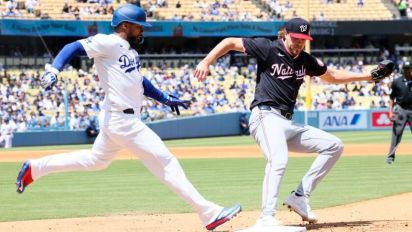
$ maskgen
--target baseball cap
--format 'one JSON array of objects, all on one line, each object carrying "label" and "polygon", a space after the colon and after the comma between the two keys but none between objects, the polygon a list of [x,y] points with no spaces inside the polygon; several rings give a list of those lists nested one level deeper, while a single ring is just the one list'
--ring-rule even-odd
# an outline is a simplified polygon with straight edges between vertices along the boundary
[{"label": "baseball cap", "polygon": [[313,39],[310,35],[310,26],[309,22],[304,19],[300,18],[292,18],[294,19],[290,19],[286,24],[286,30],[291,36],[295,38],[309,40],[313,40]]}]

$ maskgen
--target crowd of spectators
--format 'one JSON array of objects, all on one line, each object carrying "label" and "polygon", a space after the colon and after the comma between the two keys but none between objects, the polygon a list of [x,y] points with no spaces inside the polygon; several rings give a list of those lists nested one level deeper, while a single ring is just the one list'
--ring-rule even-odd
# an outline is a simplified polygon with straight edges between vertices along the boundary
[{"label": "crowd of spectators", "polygon": [[401,19],[411,19],[412,17],[412,5],[409,0],[401,0],[397,1],[393,0],[393,4],[397,6]]},{"label": "crowd of spectators", "polygon": [[255,14],[249,11],[241,9],[240,4],[241,0],[216,0],[212,1],[202,0],[195,0],[192,6],[184,6],[179,0],[173,5],[168,4],[167,2],[162,0],[163,5],[160,5],[156,0],[155,2],[149,1],[146,8],[149,17],[153,17],[155,13],[158,8],[174,8],[178,9],[186,7],[187,8],[200,9],[199,17],[192,12],[182,14],[177,12],[168,20],[179,21],[191,21],[195,20],[206,21],[258,21],[271,20],[275,18],[269,16],[266,12],[262,10]]},{"label": "crowd of spectators", "polygon": [[89,4],[84,4],[74,5],[76,6],[71,5],[66,1],[63,6],[62,10],[62,14],[69,15],[73,16],[75,19],[80,20],[83,16],[100,15],[112,15],[114,10],[112,3],[112,1],[106,0],[86,0],[88,1],[77,0],[78,3],[91,3]]},{"label": "crowd of spectators", "polygon": [[[96,124],[96,118],[100,108],[100,103],[105,96],[99,87],[98,78],[93,72],[86,72],[82,70],[74,70],[70,69],[60,75],[57,85],[50,91],[43,91],[39,84],[40,71],[30,70],[2,71],[0,89],[0,117],[8,120],[15,130],[20,132],[30,130],[53,129],[64,129],[66,122],[70,130],[84,130],[91,124]],[[198,82],[193,75],[194,67],[187,64],[177,68],[170,68],[165,64],[149,65],[142,69],[142,74],[156,86],[166,92],[184,99],[190,99],[192,103],[190,109],[181,111],[183,116],[196,116],[212,114],[222,112],[247,112],[253,97],[255,85],[256,67],[253,62],[245,64],[241,62],[229,64],[230,57],[226,56],[220,59],[211,69],[211,77],[202,83]],[[333,85],[324,83],[318,78],[312,78],[312,110],[384,108],[388,107],[390,78],[378,84],[364,83],[341,85]],[[143,122],[175,117],[170,108],[150,99],[145,99],[143,105],[141,115]],[[328,64],[338,69],[345,69],[356,72],[365,71],[364,65],[360,62],[353,65],[340,65]],[[301,92],[296,105],[296,110],[304,110],[305,102],[305,93]],[[65,108],[65,89],[67,89],[68,105],[66,109],[68,113],[67,122],[64,116]],[[366,106],[363,99],[370,99]],[[303,90],[307,87],[302,85]]]},{"label": "crowd of spectators", "polygon": [[10,0],[6,2],[5,3],[5,9],[2,13],[2,16],[5,17],[18,17],[22,16],[22,10],[26,10],[28,14],[33,14],[35,13],[34,10],[38,3],[37,4],[37,0],[32,0],[20,1],[14,0]]},{"label": "crowd of spectators", "polygon": [[293,2],[292,4],[290,0],[287,0],[285,4],[281,4],[280,1],[276,0],[262,0],[261,3],[265,5],[269,12],[271,16],[277,19],[284,19],[284,13],[286,10],[293,9]]},{"label": "crowd of spectators", "polygon": [[[62,7],[61,11],[62,15],[70,15],[75,19],[80,20],[82,16],[103,15],[112,15],[114,9],[112,4],[112,0],[76,0],[77,4],[73,5],[69,5],[68,1],[64,1],[63,9]],[[48,19],[50,18],[49,14],[46,10],[42,10],[42,0],[6,0],[5,3],[5,10],[0,14],[4,17],[16,17],[23,18],[21,17],[31,16],[42,19]],[[0,4],[2,3],[0,0]]]}]

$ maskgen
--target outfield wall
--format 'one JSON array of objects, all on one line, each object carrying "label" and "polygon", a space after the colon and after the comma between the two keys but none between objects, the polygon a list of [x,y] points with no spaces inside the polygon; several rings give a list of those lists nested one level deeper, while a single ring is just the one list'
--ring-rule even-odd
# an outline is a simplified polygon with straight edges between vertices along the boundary
[{"label": "outfield wall", "polygon": [[[238,112],[226,113],[203,116],[179,118],[146,123],[152,129],[163,139],[174,139],[185,138],[208,137],[241,135],[240,120],[242,113]],[[361,130],[369,130],[390,129],[392,124],[389,119],[387,109],[379,109],[377,110],[367,110],[311,111],[307,112],[307,123],[315,127],[328,131]],[[13,146],[57,145],[68,144],[81,144],[92,143],[94,139],[87,136],[85,131],[43,131],[39,132],[33,132],[15,133],[13,140]],[[305,124],[305,112],[299,111],[295,113],[293,120],[297,123]],[[250,113],[250,111],[246,115],[247,119]]]}]

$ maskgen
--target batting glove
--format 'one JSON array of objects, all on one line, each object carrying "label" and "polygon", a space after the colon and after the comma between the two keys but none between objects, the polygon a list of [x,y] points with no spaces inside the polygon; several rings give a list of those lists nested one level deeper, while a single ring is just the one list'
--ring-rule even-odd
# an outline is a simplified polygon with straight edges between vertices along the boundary
[{"label": "batting glove", "polygon": [[172,95],[169,95],[169,97],[167,101],[164,104],[171,107],[172,111],[177,113],[177,115],[180,115],[180,112],[178,106],[180,106],[184,108],[184,109],[188,109],[188,108],[190,105],[190,100],[181,100],[178,98]]},{"label": "batting glove", "polygon": [[57,76],[59,72],[56,68],[52,67],[46,71],[40,79],[40,85],[47,90],[47,91],[52,89],[52,87],[56,84],[57,80]]}]

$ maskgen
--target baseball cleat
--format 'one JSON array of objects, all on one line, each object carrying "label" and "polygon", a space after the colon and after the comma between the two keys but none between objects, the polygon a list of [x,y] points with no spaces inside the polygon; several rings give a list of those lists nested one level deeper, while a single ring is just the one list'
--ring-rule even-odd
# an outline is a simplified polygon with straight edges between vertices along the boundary
[{"label": "baseball cleat", "polygon": [[224,208],[212,223],[208,224],[206,227],[206,229],[210,231],[230,220],[240,212],[241,212],[241,208],[240,204],[236,204],[233,206],[228,208]]},{"label": "baseball cleat", "polygon": [[386,161],[388,162],[386,163],[390,165],[394,163],[395,157],[396,156],[390,156],[386,158],[388,159]]},{"label": "baseball cleat", "polygon": [[317,218],[315,214],[312,211],[310,206],[309,205],[309,200],[307,197],[303,196],[296,196],[294,192],[292,192],[292,194],[284,201],[283,205],[287,206],[290,210],[295,212],[302,217],[302,220],[305,221],[309,222],[310,224],[315,223],[317,222]]},{"label": "baseball cleat", "polygon": [[29,161],[25,161],[18,175],[16,182],[17,192],[19,193],[23,193],[26,187],[33,182],[33,181],[31,173],[31,166]]}]

